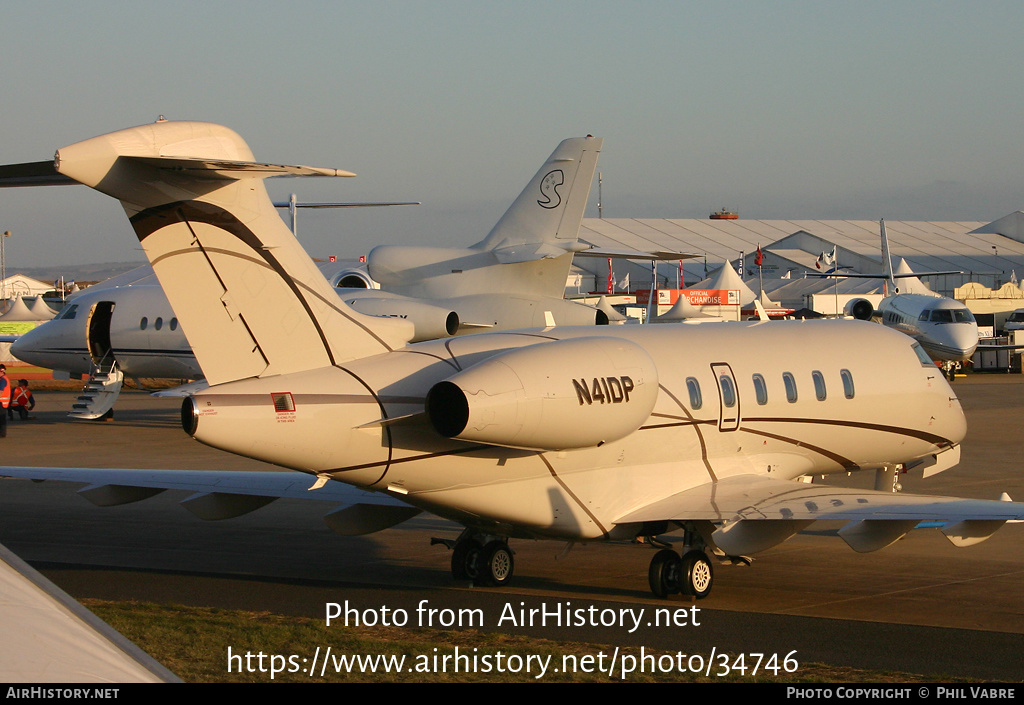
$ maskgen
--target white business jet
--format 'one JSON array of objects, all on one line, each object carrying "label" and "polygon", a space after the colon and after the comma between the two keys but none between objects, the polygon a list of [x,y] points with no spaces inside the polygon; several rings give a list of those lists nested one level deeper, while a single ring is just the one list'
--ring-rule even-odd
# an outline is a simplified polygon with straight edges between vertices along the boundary
[{"label": "white business jet", "polygon": [[[837,277],[882,279],[887,280],[889,295],[882,299],[876,310],[867,299],[852,299],[846,304],[845,314],[863,320],[873,320],[915,338],[934,361],[942,363],[943,370],[952,376],[965,360],[969,360],[979,345],[979,335],[977,323],[972,313],[963,303],[935,293],[922,283],[903,259],[894,270],[892,263],[884,220],[879,220],[884,272],[880,274],[838,273],[828,275]],[[928,275],[959,274],[963,272],[929,272]]]},{"label": "white business jet", "polygon": [[857,321],[800,321],[707,326],[545,327],[413,343],[414,325],[405,319],[364,316],[341,301],[275,212],[261,182],[269,173],[325,174],[333,170],[260,164],[236,132],[205,122],[159,122],[87,140],[58,150],[54,170],[120,200],[211,385],[182,404],[184,430],[205,444],[307,473],[311,492],[298,491],[297,474],[18,468],[0,468],[1,475],[85,481],[87,497],[100,504],[134,501],[171,487],[194,491],[185,504],[205,519],[243,514],[279,496],[305,495],[349,502],[328,517],[334,530],[359,534],[391,526],[424,509],[467,527],[452,547],[452,573],[485,584],[507,584],[515,566],[508,538],[624,542],[682,529],[684,550],[659,549],[648,572],[653,593],[707,596],[713,585],[713,562],[749,562],[748,555],[780,543],[817,520],[844,520],[839,536],[857,551],[873,551],[892,543],[923,521],[938,521],[949,540],[962,547],[987,538],[1006,521],[1024,518],[1024,504],[830,488],[796,481],[808,475],[929,465],[931,473],[956,465],[966,429],[960,402],[917,342],[886,328]]}]

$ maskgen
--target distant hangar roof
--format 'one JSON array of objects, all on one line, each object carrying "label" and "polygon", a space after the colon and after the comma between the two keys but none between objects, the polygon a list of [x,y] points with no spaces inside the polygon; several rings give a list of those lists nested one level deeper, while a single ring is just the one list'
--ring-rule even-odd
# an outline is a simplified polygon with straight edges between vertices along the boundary
[{"label": "distant hangar roof", "polygon": [[[871,220],[750,220],[592,218],[584,219],[579,238],[602,248],[671,249],[700,256],[683,262],[687,284],[706,278],[703,256],[707,258],[708,273],[716,270],[724,261],[737,261],[741,252],[746,254],[745,269],[756,273],[752,255],[760,245],[765,258],[764,278],[776,278],[789,272],[794,279],[813,269],[818,256],[835,248],[839,264],[859,273],[881,272],[879,223]],[[1024,213],[1019,211],[989,223],[977,221],[885,221],[894,263],[904,257],[915,272],[962,270],[966,274],[928,279],[934,290],[952,295],[952,289],[970,280],[997,287],[1018,273],[1024,275]],[[635,278],[639,283],[650,264],[638,263]],[[668,279],[665,275],[667,265],[662,265],[658,277]]]}]

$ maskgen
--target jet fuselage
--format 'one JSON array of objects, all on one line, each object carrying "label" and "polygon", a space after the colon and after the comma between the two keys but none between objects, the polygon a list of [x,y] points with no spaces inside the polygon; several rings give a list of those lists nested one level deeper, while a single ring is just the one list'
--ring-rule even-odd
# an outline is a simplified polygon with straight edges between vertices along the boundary
[{"label": "jet fuselage", "polygon": [[[616,525],[616,519],[660,498],[733,475],[761,475],[777,479],[888,466],[943,451],[962,441],[966,425],[960,405],[946,381],[913,341],[882,327],[855,321],[799,321],[726,325],[539,329],[423,343],[335,367],[218,385],[195,395],[183,408],[183,422],[197,439],[214,447],[402,497],[404,501],[477,528],[514,535],[592,540],[636,533],[636,527]],[[461,416],[457,405],[425,400],[439,384],[454,384],[464,392],[468,411]],[[459,440],[465,437],[493,439],[488,442]],[[638,418],[635,406],[650,403]]]}]

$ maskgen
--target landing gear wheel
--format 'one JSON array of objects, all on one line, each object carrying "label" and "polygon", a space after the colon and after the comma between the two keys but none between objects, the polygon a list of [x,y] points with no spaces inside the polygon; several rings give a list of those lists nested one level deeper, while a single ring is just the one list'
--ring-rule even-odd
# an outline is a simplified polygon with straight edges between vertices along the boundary
[{"label": "landing gear wheel", "polygon": [[685,595],[693,596],[699,599],[706,597],[711,591],[713,583],[713,567],[703,550],[693,550],[686,553],[681,560],[679,573],[681,585],[681,592]]},{"label": "landing gear wheel", "polygon": [[452,552],[451,565],[452,576],[457,580],[468,580],[475,581],[479,576],[480,553],[481,549],[479,545],[473,541],[460,541],[455,544]]},{"label": "landing gear wheel", "polygon": [[675,552],[669,549],[662,549],[653,557],[649,569],[649,584],[652,591],[656,596],[663,599],[680,591],[680,569],[681,565],[680,558]]},{"label": "landing gear wheel", "polygon": [[479,554],[479,562],[478,573],[481,584],[500,587],[510,583],[514,570],[514,561],[512,551],[504,541],[490,541]]}]

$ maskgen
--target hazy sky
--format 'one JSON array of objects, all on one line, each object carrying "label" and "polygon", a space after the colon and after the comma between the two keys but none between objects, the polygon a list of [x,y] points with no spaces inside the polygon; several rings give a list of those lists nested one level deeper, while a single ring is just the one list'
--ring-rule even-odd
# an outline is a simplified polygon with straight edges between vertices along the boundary
[{"label": "hazy sky", "polygon": [[[269,182],[273,196],[345,200],[421,200],[418,207],[302,213],[299,237],[314,256],[363,254],[377,243],[467,245],[482,238],[562,138],[589,133],[603,137],[604,217],[702,217],[723,204],[750,218],[992,220],[1024,207],[1021,68],[1024,64],[1024,2],[769,2],[433,1],[371,2],[36,2],[0,2],[5,37],[0,46],[0,164],[48,159],[59,146],[158,118],[207,120],[231,126],[248,141],[258,160],[344,168],[359,173],[358,179],[289,179]],[[118,203],[83,187],[0,190],[0,229],[13,231],[7,243],[7,271],[25,266],[143,258]]]}]

